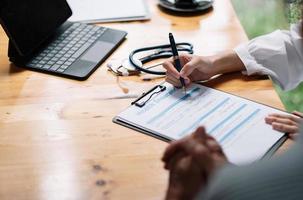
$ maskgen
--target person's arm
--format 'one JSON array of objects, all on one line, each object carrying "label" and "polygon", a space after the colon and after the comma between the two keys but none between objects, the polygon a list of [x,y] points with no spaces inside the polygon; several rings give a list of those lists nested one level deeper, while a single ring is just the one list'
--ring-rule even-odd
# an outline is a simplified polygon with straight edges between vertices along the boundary
[{"label": "person's arm", "polygon": [[241,71],[247,75],[259,74],[264,75],[269,75],[273,81],[279,85],[282,89],[289,90],[295,88],[303,79],[303,70],[302,66],[303,60],[303,40],[301,34],[302,27],[300,22],[296,25],[293,25],[290,31],[284,31],[278,30],[272,33],[258,37],[244,44],[239,45],[238,47],[232,50],[212,56],[204,56],[182,55],[180,58],[184,69],[180,73],[174,68],[172,59],[168,59],[163,65],[167,72],[167,82],[169,82],[176,86],[180,85],[178,80],[181,76],[186,80],[187,84],[198,81],[207,80],[216,75],[236,71]]},{"label": "person's arm", "polygon": [[246,70],[246,69],[242,61],[236,53],[235,51],[231,50],[213,56],[209,56],[210,61],[213,69],[213,75],[222,74],[238,71],[242,71]]},{"label": "person's arm", "polygon": [[187,85],[193,82],[207,80],[214,76],[218,74],[222,74],[237,71],[242,71],[246,69],[243,63],[234,50],[230,50],[213,56],[201,56],[185,54],[181,54],[180,57],[181,64],[184,65],[180,73],[175,69],[174,64],[172,57],[164,62],[163,66],[167,71],[166,81],[172,84],[177,87],[179,87],[180,83],[179,79],[181,75],[185,80]]}]

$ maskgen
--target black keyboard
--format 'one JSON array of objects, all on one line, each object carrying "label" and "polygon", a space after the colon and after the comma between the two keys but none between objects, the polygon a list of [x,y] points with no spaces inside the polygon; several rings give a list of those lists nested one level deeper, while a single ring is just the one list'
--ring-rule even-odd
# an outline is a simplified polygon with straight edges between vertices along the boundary
[{"label": "black keyboard", "polygon": [[51,71],[59,73],[62,73],[66,70],[87,50],[106,30],[107,28],[90,25],[79,23],[74,23],[56,39],[50,43],[48,47],[32,59],[27,65],[29,67],[40,69],[47,71]]}]

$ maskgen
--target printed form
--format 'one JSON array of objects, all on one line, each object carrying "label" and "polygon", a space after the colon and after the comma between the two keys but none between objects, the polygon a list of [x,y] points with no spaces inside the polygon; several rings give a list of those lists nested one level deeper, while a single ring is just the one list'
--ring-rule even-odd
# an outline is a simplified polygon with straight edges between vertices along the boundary
[{"label": "printed form", "polygon": [[[237,164],[247,164],[262,158],[265,154],[284,134],[273,130],[271,126],[266,124],[264,120],[265,116],[271,113],[286,113],[279,110],[260,104],[220,91],[196,84],[187,89],[186,95],[181,89],[176,89],[169,84],[165,83],[166,90],[153,96],[142,108],[133,105],[116,117],[130,124],[144,129],[154,134],[173,140],[177,140],[192,133],[198,126],[202,126],[206,127],[207,133],[213,136],[222,146],[224,151],[230,162]],[[145,101],[151,96],[148,95],[139,101]]]}]

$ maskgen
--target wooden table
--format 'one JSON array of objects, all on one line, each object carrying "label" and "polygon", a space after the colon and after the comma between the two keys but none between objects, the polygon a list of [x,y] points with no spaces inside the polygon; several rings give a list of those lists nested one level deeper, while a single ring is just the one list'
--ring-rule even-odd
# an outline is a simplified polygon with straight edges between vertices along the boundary
[{"label": "wooden table", "polygon": [[[144,90],[161,81],[142,82],[140,77],[129,77],[120,79],[118,84],[115,76],[108,72],[104,63],[87,81],[80,82],[20,69],[9,63],[7,56],[7,38],[1,29],[0,34],[0,199],[113,199],[162,199],[165,194],[168,174],[164,169],[160,159],[167,143],[112,123],[112,118],[129,105],[133,97],[137,96]],[[118,50],[109,59],[126,57],[130,50],[143,46],[168,43],[168,32],[173,32],[178,41],[185,41],[195,43],[195,54],[208,55],[234,47],[240,43],[248,40],[228,0],[215,1],[213,12],[191,17],[179,17],[166,14],[157,7],[156,0],[148,0],[152,16],[151,20],[146,22],[116,23],[103,25],[128,31],[128,38]],[[208,85],[283,109],[282,105],[269,80],[256,77],[245,77],[238,73],[234,73],[212,81]],[[126,94],[122,91],[121,87],[126,87],[130,91]]]}]

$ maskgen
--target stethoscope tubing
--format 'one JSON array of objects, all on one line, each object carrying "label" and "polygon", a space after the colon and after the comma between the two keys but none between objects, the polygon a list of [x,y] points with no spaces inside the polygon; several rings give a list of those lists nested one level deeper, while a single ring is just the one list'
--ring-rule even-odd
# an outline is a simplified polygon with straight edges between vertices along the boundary
[{"label": "stethoscope tubing", "polygon": [[[159,75],[163,75],[167,74],[165,72],[153,71],[142,67],[142,65],[156,59],[160,59],[172,57],[173,55],[171,51],[166,49],[170,49],[171,47],[170,43],[165,45],[162,45],[147,47],[142,48],[138,49],[135,50],[130,53],[129,58],[130,63],[138,70],[149,74]],[[178,43],[176,44],[177,48],[179,45],[178,51],[181,51],[186,52],[190,54],[193,54],[193,45],[189,43]],[[142,63],[141,67],[137,62],[139,61],[135,61],[134,56],[138,53],[144,52],[147,51],[156,50],[159,49],[159,51],[153,54],[140,59],[138,60]],[[184,46],[188,46],[188,48],[184,48]],[[183,45],[183,49],[182,47]]]}]

